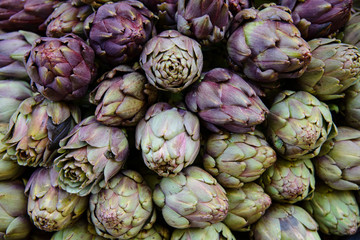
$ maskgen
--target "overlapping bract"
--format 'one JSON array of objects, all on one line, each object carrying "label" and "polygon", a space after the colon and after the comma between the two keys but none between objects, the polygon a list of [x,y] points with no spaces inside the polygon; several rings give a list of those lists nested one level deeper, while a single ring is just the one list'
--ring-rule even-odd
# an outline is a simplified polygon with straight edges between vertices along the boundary
[{"label": "overlapping bract", "polygon": [[267,137],[274,148],[283,158],[294,161],[301,159],[308,159],[316,156],[320,153],[321,147],[327,139],[336,135],[336,127],[333,122],[331,113],[328,106],[309,93],[302,91],[295,92],[286,89],[277,95],[270,109],[267,119]]},{"label": "overlapping bract", "polygon": [[162,214],[167,224],[175,228],[182,229],[193,227],[205,228],[206,227],[224,220],[228,212],[228,199],[224,189],[209,173],[198,167],[194,166],[190,166],[186,168],[176,176],[163,178],[159,184],[156,187],[153,193],[153,199],[155,204],[161,208]]},{"label": "overlapping bract", "polygon": [[230,230],[224,223],[220,222],[218,223],[212,224],[204,228],[195,228],[179,229],[175,229],[172,234],[171,236],[171,240],[206,240],[210,239],[215,240],[233,240],[237,239],[235,237]]},{"label": "overlapping bract", "polygon": [[46,169],[48,168],[38,168],[31,176],[25,188],[25,192],[28,196],[28,201],[27,210],[28,214],[37,228],[49,232],[58,231],[76,222],[79,218],[86,210],[88,206],[88,197],[81,197],[75,194],[68,193],[60,188],[58,182],[58,174],[54,168]]},{"label": "overlapping bract", "polygon": [[346,122],[349,126],[357,129],[360,130],[360,81],[359,81],[350,87],[345,91],[345,95],[343,107],[343,112],[346,117],[345,120]]},{"label": "overlapping bract", "polygon": [[74,193],[83,196],[88,195],[97,184],[103,179],[107,182],[120,171],[124,164],[129,153],[128,141],[122,129],[114,127],[110,127],[100,124],[95,120],[94,115],[86,118],[72,129],[73,130],[64,138],[60,142],[60,148],[58,151],[61,155],[54,160],[56,169],[59,173],[58,181],[60,187],[70,193]]},{"label": "overlapping bract", "polygon": [[226,188],[236,188],[241,187],[244,183],[254,181],[259,178],[262,173],[276,161],[276,154],[266,141],[264,135],[259,131],[240,134],[233,133],[211,134],[205,143],[205,152],[203,156],[203,161],[204,169],[214,176],[220,184]]},{"label": "overlapping bract", "polygon": [[302,38],[300,32],[294,25],[288,8],[280,6],[269,5],[265,5],[262,9],[258,10],[251,8],[240,11],[236,16],[235,20],[239,24],[233,24],[234,31],[231,34],[227,43],[227,50],[230,58],[233,63],[239,66],[246,76],[252,80],[266,87],[275,87],[280,79],[296,78],[301,76],[305,71],[307,66],[310,62],[311,58],[310,48],[306,41]]},{"label": "overlapping bract", "polygon": [[132,239],[144,228],[150,228],[153,224],[156,218],[155,212],[153,208],[152,196],[152,192],[150,188],[146,183],[139,173],[133,170],[123,170],[109,181],[107,182],[103,181],[99,183],[100,191],[90,196],[89,219],[94,225],[97,234],[106,238],[115,239]]},{"label": "overlapping bract", "polygon": [[99,84],[90,94],[89,102],[97,105],[95,113],[96,120],[108,126],[135,126],[144,116],[148,107],[156,101],[157,97],[157,91],[153,86],[149,84],[144,74],[128,66],[122,65],[117,67],[106,73],[98,80]]},{"label": "overlapping bract", "polygon": [[159,17],[159,19],[156,23],[157,28],[161,30],[174,29],[176,29],[177,25],[176,23],[175,16],[177,10],[177,6],[178,0],[141,0],[145,5]]},{"label": "overlapping bract", "polygon": [[120,64],[128,63],[137,59],[142,51],[144,45],[151,37],[154,26],[154,22],[157,17],[140,2],[136,0],[129,0],[112,3],[102,5],[98,10],[86,19],[84,28],[86,30],[90,45],[98,56],[112,66],[116,66]]},{"label": "overlapping bract", "polygon": [[59,38],[43,37],[36,40],[30,52],[26,58],[26,68],[31,80],[31,86],[47,98],[53,101],[70,100],[74,100],[84,96],[88,89],[89,84],[93,81],[96,76],[95,55],[93,50],[81,38],[71,33]]},{"label": "overlapping bract", "polygon": [[341,38],[342,42],[356,46],[358,49],[360,46],[360,14],[359,12],[355,12],[357,13],[352,14],[349,20],[344,27],[343,33],[343,37]]},{"label": "overlapping bract", "polygon": [[80,121],[80,111],[79,107],[61,102],[52,102],[37,94],[33,97],[27,98],[21,103],[16,111],[11,117],[9,124],[8,130],[3,139],[4,143],[8,145],[7,153],[10,157],[14,157],[20,165],[35,167],[47,167],[52,165],[54,159],[57,155],[57,149],[59,145],[59,141],[68,134],[72,127]]},{"label": "overlapping bract", "polygon": [[355,46],[343,43],[336,39],[318,38],[320,39],[314,39],[308,42],[311,48],[312,58],[306,72],[301,77],[296,80],[296,83],[301,90],[309,92],[321,100],[330,100],[343,97],[346,89],[360,80],[360,55],[359,51]]},{"label": "overlapping bract", "polygon": [[136,128],[136,132],[135,141],[136,147],[142,151],[143,159],[147,167],[153,170],[159,175],[164,177],[177,175],[182,169],[193,163],[200,149],[200,126],[198,118],[190,112],[180,108],[173,107],[167,103],[163,102],[159,102],[151,106],[146,113],[145,118],[140,121]]},{"label": "overlapping bract", "polygon": [[235,73],[225,68],[215,68],[206,73],[200,83],[194,85],[191,90],[187,93],[185,100],[186,104],[190,111],[197,113],[200,118],[205,121],[203,123],[211,132],[220,132],[224,130],[236,133],[244,133],[255,130],[255,126],[264,121],[268,110],[257,94],[259,92],[256,88],[249,84],[241,77]]}]

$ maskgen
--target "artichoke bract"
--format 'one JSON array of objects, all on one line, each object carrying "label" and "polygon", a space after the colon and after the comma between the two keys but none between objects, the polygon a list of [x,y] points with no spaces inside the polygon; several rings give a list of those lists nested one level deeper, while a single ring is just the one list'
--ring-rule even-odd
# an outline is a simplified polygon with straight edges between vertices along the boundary
[{"label": "artichoke bract", "polygon": [[146,228],[144,228],[131,240],[169,240],[170,238],[170,230],[162,225],[158,224],[155,223],[150,229]]},{"label": "artichoke bract", "polygon": [[30,220],[27,215],[27,199],[24,193],[25,188],[24,183],[20,180],[16,180],[12,181],[0,181],[0,239],[19,240],[27,239],[30,234],[32,227]]},{"label": "artichoke bract", "polygon": [[135,139],[136,148],[141,150],[143,159],[147,167],[154,171],[159,175],[165,177],[177,175],[182,169],[193,163],[200,150],[200,124],[198,118],[192,113],[186,110],[172,106],[164,102],[160,102],[151,106],[147,111],[144,119],[139,122],[136,128]]},{"label": "artichoke bract", "polygon": [[26,58],[26,68],[31,80],[32,87],[38,91],[44,96],[50,100],[55,101],[70,100],[74,100],[84,96],[87,92],[89,84],[95,79],[97,70],[95,64],[95,54],[91,47],[83,40],[75,34],[71,33],[59,38],[43,37],[36,40]]},{"label": "artichoke bract", "polygon": [[203,123],[210,131],[219,133],[224,130],[236,133],[245,133],[250,131],[254,131],[255,127],[264,121],[268,110],[257,94],[259,90],[249,84],[241,77],[235,73],[227,69],[221,68],[215,68],[205,74],[201,82],[194,85],[186,95],[185,100],[187,106],[190,111],[197,113],[200,118],[204,121]]},{"label": "artichoke bract", "polygon": [[30,86],[27,82],[23,81],[9,80],[0,80],[0,122],[8,123],[12,115],[17,109],[23,100],[32,96],[33,93]]},{"label": "artichoke bract", "polygon": [[210,240],[208,239],[215,240],[236,240],[235,236],[234,236],[229,228],[223,223],[219,222],[208,226],[204,228],[195,228],[179,229],[175,229],[172,234],[171,236],[171,240]]},{"label": "artichoke bract", "polygon": [[183,34],[187,35],[196,39],[203,44],[206,45],[219,42],[223,40],[227,31],[232,20],[233,16],[229,9],[229,0],[205,0],[201,1],[183,0],[178,0],[178,6],[177,11],[175,15],[175,19],[177,23],[177,30]]},{"label": "artichoke bract", "polygon": [[140,64],[146,75],[150,83],[159,89],[174,92],[178,92],[184,89],[200,78],[201,73],[203,66],[203,56],[200,45],[199,43],[189,37],[185,36],[174,30],[167,30],[152,38],[147,42],[140,56]]},{"label": "artichoke bract", "polygon": [[19,31],[15,32],[4,33],[0,34],[0,79],[21,79],[28,80],[29,76],[28,75],[24,64],[23,59],[26,53],[30,51],[33,43],[40,36],[34,33],[25,31]]},{"label": "artichoke bract", "polygon": [[325,155],[316,157],[314,160],[314,164],[316,168],[316,175],[331,187],[338,190],[360,190],[360,131],[353,128],[342,126],[338,128],[338,135],[330,141],[332,141],[332,149]]},{"label": "artichoke bract", "polygon": [[70,133],[60,141],[60,148],[58,151],[61,155],[54,160],[55,167],[59,174],[58,178],[60,187],[70,193],[74,193],[83,196],[88,195],[97,184],[103,179],[107,182],[120,171],[124,164],[129,153],[128,141],[122,129],[103,125],[97,122],[94,115],[86,118],[72,129]]},{"label": "artichoke bract", "polygon": [[84,31],[83,26],[86,18],[93,12],[90,6],[86,5],[78,6],[75,5],[70,2],[63,2],[55,9],[45,22],[46,26],[47,26],[46,31],[46,36],[51,37],[60,37],[64,36],[69,33],[73,33],[81,37],[84,37]]},{"label": "artichoke bract", "polygon": [[157,90],[150,84],[148,82],[145,75],[128,66],[122,65],[117,67],[106,73],[98,80],[99,84],[90,94],[89,101],[97,106],[95,112],[96,120],[105,125],[112,126],[135,126],[144,116],[148,107],[156,101],[157,97]]},{"label": "artichoke bract", "polygon": [[177,6],[178,0],[141,0],[145,5],[159,17],[159,19],[156,23],[156,27],[160,29],[161,30],[176,29],[177,25],[176,21],[175,20],[175,15],[177,10]]},{"label": "artichoke bract", "polygon": [[267,138],[277,152],[284,158],[288,160],[295,161],[301,159],[308,159],[317,156],[320,152],[322,146],[327,139],[336,135],[337,128],[333,122],[331,113],[328,106],[309,93],[304,91],[294,91],[286,90],[279,93],[275,98],[267,118]]},{"label": "artichoke bract", "polygon": [[27,212],[35,226],[40,229],[49,232],[58,231],[76,222],[87,209],[89,199],[86,197],[81,197],[75,194],[68,193],[60,188],[57,180],[58,178],[58,174],[54,168],[39,168],[34,171],[26,185],[25,192],[28,196]]},{"label": "artichoke bract", "polygon": [[352,85],[353,85],[360,80],[360,55],[359,51],[355,46],[343,43],[336,39],[318,38],[319,39],[314,39],[308,42],[311,48],[312,58],[310,63],[305,73],[300,78],[296,79],[296,84],[300,90],[309,92],[322,101],[335,99],[344,97],[344,91]]},{"label": "artichoke bract", "polygon": [[354,193],[350,191],[342,190],[335,190],[325,185],[317,185],[314,194],[314,196],[311,200],[303,202],[303,206],[313,217],[319,225],[319,230],[326,234],[331,234],[343,236],[344,235],[351,235],[355,234],[357,230],[360,223],[359,210],[355,197]]},{"label": "artichoke bract", "polygon": [[251,132],[240,134],[233,133],[213,134],[209,136],[205,143],[205,152],[203,156],[203,163],[204,169],[214,176],[221,185],[226,188],[236,188],[241,187],[244,183],[253,181],[259,178],[264,171],[276,161],[276,153],[269,145],[266,141],[264,136],[261,132],[256,130],[255,132]]},{"label": "artichoke bract", "polygon": [[311,59],[310,47],[302,37],[299,31],[293,24],[289,9],[281,6],[268,5],[264,5],[258,10],[251,8],[240,11],[236,16],[233,25],[235,29],[231,34],[227,43],[227,51],[232,62],[240,67],[246,76],[253,81],[257,82],[265,87],[271,87],[276,84],[281,79],[287,79],[300,77],[305,71]]},{"label": "artichoke bract", "polygon": [[281,158],[278,158],[275,164],[266,170],[260,179],[260,184],[265,190],[265,191],[273,200],[292,204],[305,199],[311,199],[315,188],[315,177],[314,168],[313,164],[310,159],[307,159],[295,161],[288,161]]},{"label": "artichoke bract", "polygon": [[143,45],[150,39],[154,28],[154,22],[157,18],[156,15],[146,8],[143,3],[135,0],[129,0],[106,4],[105,4],[99,8],[96,12],[90,15],[85,21],[84,27],[88,37],[90,45],[98,56],[109,64],[113,66],[130,62],[137,59],[143,49]]},{"label": "artichoke bract", "polygon": [[360,81],[358,81],[344,92],[345,94],[343,108],[342,110],[345,116],[346,116],[345,120],[346,122],[349,126],[357,129],[360,130]]},{"label": "artichoke bract", "polygon": [[343,37],[341,39],[342,42],[356,46],[358,49],[360,46],[360,14],[359,12],[355,12],[357,13],[352,14],[351,17],[344,27],[343,33]]},{"label": "artichoke bract", "polygon": [[57,155],[56,151],[59,145],[59,141],[68,134],[68,133],[80,120],[80,111],[79,107],[62,102],[52,102],[46,99],[40,93],[34,96],[26,99],[21,103],[16,111],[10,118],[8,130],[3,139],[4,143],[8,145],[7,152],[8,155],[17,159],[18,164],[25,166],[38,167],[47,167],[52,165],[54,159]]},{"label": "artichoke bract", "polygon": [[138,172],[131,170],[123,170],[107,182],[103,180],[99,184],[100,189],[98,193],[91,194],[90,199],[89,215],[89,220],[94,224],[97,234],[106,238],[117,239],[132,239],[144,228],[151,228],[156,219],[152,198],[152,191]]},{"label": "artichoke bract", "polygon": [[318,233],[318,228],[319,228],[317,223],[306,210],[298,206],[289,204],[283,204],[273,203],[270,207],[266,212],[264,216],[260,218],[260,220],[252,226],[251,233],[253,239],[258,240],[292,240],[296,239],[317,240],[321,239]]},{"label": "artichoke bract", "polygon": [[170,178],[168,177],[163,178],[155,188],[153,195],[154,203],[161,208],[162,214],[167,224],[175,228],[182,229],[193,227],[204,228],[206,227],[224,220],[228,212],[228,199],[224,189],[211,175],[201,168],[194,166],[189,166],[182,171],[176,176]]},{"label": "artichoke bract", "polygon": [[223,222],[233,231],[250,231],[250,224],[252,224],[259,220],[265,213],[266,209],[268,209],[272,202],[270,196],[265,193],[262,187],[255,183],[251,182],[246,184],[240,188],[234,189],[226,189],[226,194],[228,198],[229,202],[229,208],[227,216]]},{"label": "artichoke bract", "polygon": [[300,0],[279,0],[279,4],[290,8],[292,17],[295,24],[300,31],[303,38],[309,40],[315,38],[322,37],[326,37],[331,34],[335,32],[344,26],[349,19],[351,12],[352,0],[308,0],[304,1]]}]

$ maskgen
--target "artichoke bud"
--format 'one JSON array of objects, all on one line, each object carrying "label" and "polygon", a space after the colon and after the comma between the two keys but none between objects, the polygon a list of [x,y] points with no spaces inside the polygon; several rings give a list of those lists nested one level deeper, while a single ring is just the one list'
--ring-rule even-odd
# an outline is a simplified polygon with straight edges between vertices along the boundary
[{"label": "artichoke bud", "polygon": [[55,125],[52,120],[53,119],[49,118],[47,123],[48,137],[50,141],[49,145],[49,149],[52,150],[59,148],[59,144],[60,140],[66,136],[68,134],[72,127],[73,123],[72,119],[69,117],[63,122],[58,125]]}]

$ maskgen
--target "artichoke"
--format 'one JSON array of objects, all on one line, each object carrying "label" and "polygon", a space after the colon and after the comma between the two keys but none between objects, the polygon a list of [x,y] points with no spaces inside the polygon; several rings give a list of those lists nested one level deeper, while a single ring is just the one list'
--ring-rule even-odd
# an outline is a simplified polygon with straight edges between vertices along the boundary
[{"label": "artichoke", "polygon": [[301,159],[308,159],[318,155],[322,146],[327,139],[336,135],[336,127],[333,122],[331,113],[328,106],[309,93],[302,91],[295,92],[295,91],[286,90],[279,93],[275,98],[267,118],[267,137],[274,148],[284,159],[295,161]]},{"label": "artichoke", "polygon": [[243,9],[249,8],[250,4],[250,1],[248,0],[229,0],[229,8],[231,12],[232,12],[234,16]]},{"label": "artichoke", "polygon": [[178,0],[178,6],[177,11],[175,15],[175,19],[177,23],[177,30],[183,34],[194,38],[198,40],[202,44],[207,45],[219,42],[223,40],[227,31],[232,20],[233,16],[229,9],[229,0],[205,0],[201,1],[183,0]]},{"label": "artichoke", "polygon": [[220,222],[218,223],[212,224],[204,228],[195,228],[179,229],[175,229],[172,234],[171,236],[171,240],[210,240],[208,239],[215,240],[236,240],[235,236],[232,233],[228,227],[224,224]]},{"label": "artichoke", "polygon": [[24,9],[25,0],[3,0],[1,1],[0,2],[0,29],[4,31],[11,31],[18,30],[23,25],[17,25],[11,22],[10,17],[11,19],[11,16],[15,15]]},{"label": "artichoke", "polygon": [[131,240],[169,240],[170,238],[170,233],[169,229],[161,225],[155,223],[150,229],[144,229],[144,228]]},{"label": "artichoke", "polygon": [[148,107],[157,101],[157,92],[155,88],[148,83],[145,75],[128,66],[122,65],[117,67],[106,73],[98,80],[99,84],[90,94],[90,102],[97,105],[95,113],[96,120],[103,124],[110,126],[135,126],[144,116]]},{"label": "artichoke", "polygon": [[240,134],[233,133],[213,134],[209,136],[205,143],[205,153],[203,156],[203,161],[204,169],[214,176],[221,185],[226,188],[238,188],[247,182],[251,182],[259,178],[262,173],[276,161],[276,154],[266,141],[264,136],[261,132],[256,130],[255,132],[251,132]]},{"label": "artichoke", "polygon": [[316,169],[316,174],[327,184],[331,187],[338,190],[360,190],[360,130],[342,126],[338,128],[338,135],[331,141],[332,148],[326,155],[315,157],[314,162]]},{"label": "artichoke", "polygon": [[355,46],[343,43],[336,39],[318,38],[320,39],[314,39],[308,42],[311,48],[312,58],[306,72],[301,77],[296,80],[299,90],[308,91],[322,101],[345,97],[343,91],[360,80],[360,55],[359,51]]},{"label": "artichoke", "polygon": [[79,218],[86,210],[88,206],[88,197],[81,197],[75,194],[71,194],[66,192],[60,188],[57,180],[58,174],[54,168],[46,169],[48,168],[39,168],[34,171],[26,185],[25,192],[28,196],[27,212],[35,226],[40,229],[49,232],[58,231],[76,222]]},{"label": "artichoke", "polygon": [[26,68],[31,80],[32,87],[38,91],[44,96],[50,100],[55,101],[68,100],[74,100],[84,96],[86,93],[89,85],[96,76],[95,55],[93,50],[79,36],[72,34],[68,34],[60,38],[43,37],[36,40],[30,52],[26,57]]},{"label": "artichoke", "polygon": [[260,184],[265,190],[265,191],[273,200],[292,204],[299,201],[312,198],[313,193],[315,188],[315,179],[314,168],[313,164],[310,159],[305,159],[291,162],[280,158],[278,158],[275,164],[266,170],[264,174],[260,177]]},{"label": "artichoke", "polygon": [[251,233],[253,239],[258,240],[292,240],[296,239],[313,240],[319,240],[321,239],[317,231],[318,229],[318,225],[314,219],[302,208],[298,206],[289,204],[283,204],[274,203],[270,207],[265,214],[256,224],[252,226]]},{"label": "artichoke", "polygon": [[80,119],[80,109],[76,106],[67,104],[63,102],[51,102],[39,94],[26,99],[21,103],[16,111],[11,117],[7,133],[3,138],[3,142],[8,145],[7,152],[8,155],[17,159],[18,164],[25,166],[38,167],[38,166],[45,167],[51,166],[56,155],[59,142],[71,129]]},{"label": "artichoke", "polygon": [[22,79],[27,80],[29,77],[26,70],[23,60],[25,54],[31,50],[32,44],[35,40],[40,37],[36,34],[31,32],[23,31],[19,31],[15,32],[4,33],[0,34],[0,79]]},{"label": "artichoke", "polygon": [[345,116],[346,116],[345,120],[346,122],[349,126],[357,129],[360,130],[360,81],[358,81],[344,92],[345,94],[344,102],[342,106],[343,108],[342,110]]},{"label": "artichoke", "polygon": [[287,79],[300,77],[305,71],[311,59],[310,47],[302,37],[298,29],[292,24],[292,20],[289,9],[281,6],[268,5],[264,5],[258,10],[251,8],[242,10],[237,14],[233,25],[234,31],[232,31],[227,43],[227,50],[231,61],[236,65],[240,66],[246,76],[250,79],[257,82],[265,87],[272,87],[277,85],[280,79]]},{"label": "artichoke", "polygon": [[[117,2],[121,0],[80,0],[81,3],[87,4],[91,6],[92,8],[96,9],[102,6],[102,5],[114,2]],[[77,1],[79,0],[75,0]]]},{"label": "artichoke", "polygon": [[260,219],[265,213],[266,209],[268,209],[272,202],[270,196],[265,193],[262,187],[255,183],[251,182],[246,184],[240,188],[234,189],[226,189],[226,194],[228,198],[229,202],[229,208],[227,216],[223,222],[233,231],[250,231],[250,225],[254,223]]},{"label": "artichoke", "polygon": [[224,220],[228,212],[228,199],[222,186],[208,173],[199,167],[194,166],[190,166],[182,170],[177,176],[163,178],[155,188],[153,195],[154,203],[161,208],[162,214],[167,224],[175,228],[182,229],[193,227],[204,228],[206,227]]},{"label": "artichoke", "polygon": [[46,20],[45,23],[47,27],[46,30],[46,35],[49,37],[60,37],[64,36],[68,33],[73,33],[80,36],[80,37],[84,37],[84,30],[83,30],[85,19],[93,12],[90,6],[87,5],[77,6],[68,1],[69,2],[64,2],[59,5]]},{"label": "artichoke", "polygon": [[61,155],[55,159],[54,163],[56,169],[59,173],[58,181],[60,187],[70,193],[74,193],[83,196],[88,195],[97,184],[104,179],[105,183],[109,181],[112,177],[118,173],[123,166],[129,153],[128,141],[122,129],[114,127],[109,127],[101,124],[96,121],[94,115],[86,118],[72,129],[73,130],[64,138],[60,142],[60,148],[58,151]]},{"label": "artichoke", "polygon": [[344,190],[340,191],[339,190],[335,190],[325,185],[317,185],[315,191],[314,196],[311,200],[303,202],[303,206],[313,217],[319,225],[319,230],[326,234],[341,235],[351,235],[355,234],[360,224],[359,208],[356,202],[355,196],[353,192]]},{"label": "artichoke", "polygon": [[342,39],[341,37],[341,42],[356,46],[358,49],[360,46],[360,13],[358,12],[352,14],[351,17],[344,27]]},{"label": "artichoke", "polygon": [[179,108],[173,107],[167,103],[163,102],[159,102],[151,106],[147,111],[144,119],[140,121],[136,128],[135,139],[136,148],[141,149],[143,159],[147,167],[153,170],[159,175],[164,177],[177,175],[182,169],[193,163],[200,149],[200,130],[199,121],[195,115],[188,111]]},{"label": "artichoke", "polygon": [[190,91],[186,95],[185,100],[186,104],[190,111],[197,113],[204,122],[204,124],[210,131],[219,133],[224,130],[236,133],[244,133],[255,130],[255,126],[263,122],[268,110],[257,94],[258,90],[253,86],[248,84],[245,80],[235,73],[227,69],[221,68],[215,68],[205,74],[201,82],[194,85]]},{"label": "artichoke", "polygon": [[130,62],[137,59],[143,49],[143,45],[150,39],[154,28],[154,22],[157,17],[140,2],[136,0],[129,0],[106,4],[105,4],[99,8],[96,12],[92,14],[85,20],[84,27],[88,37],[90,45],[94,49],[96,54],[105,62],[113,66]]},{"label": "artichoke", "polygon": [[24,81],[6,80],[1,80],[0,83],[0,122],[7,123],[9,122],[12,115],[17,109],[23,100],[32,96],[33,93],[28,83]]},{"label": "artichoke", "polygon": [[147,42],[140,56],[140,64],[144,71],[150,83],[159,89],[174,92],[178,92],[184,89],[200,78],[201,73],[203,66],[203,57],[200,45],[194,40],[186,36],[185,36],[174,30],[167,30],[152,38]]},{"label": "artichoke", "polygon": [[176,21],[175,20],[175,15],[177,10],[177,6],[178,0],[141,0],[145,5],[159,17],[159,19],[156,24],[156,27],[160,29],[160,30],[171,29],[176,29],[177,25]]},{"label": "artichoke", "polygon": [[27,216],[27,199],[24,193],[25,186],[22,181],[18,180],[12,181],[0,181],[0,239],[9,240],[20,240],[27,239],[30,233],[32,227],[30,220]]},{"label": "artichoke", "polygon": [[303,38],[309,40],[314,38],[325,37],[335,32],[343,27],[349,19],[351,11],[352,0],[305,0],[307,1],[299,0],[279,0],[280,4],[290,8],[292,16],[294,23],[300,31]]},{"label": "artichoke", "polygon": [[155,212],[153,208],[152,196],[152,192],[150,188],[145,182],[141,175],[135,171],[131,170],[123,170],[112,178],[110,181],[101,181],[99,184],[99,191],[90,195],[89,219],[94,225],[97,234],[106,238],[117,239],[133,239],[143,228],[150,229],[156,219]]}]

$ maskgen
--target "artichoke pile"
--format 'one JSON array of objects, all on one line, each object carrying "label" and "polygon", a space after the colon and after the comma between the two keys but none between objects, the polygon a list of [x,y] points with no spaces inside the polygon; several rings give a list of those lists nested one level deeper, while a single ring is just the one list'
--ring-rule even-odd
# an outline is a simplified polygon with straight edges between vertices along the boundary
[{"label": "artichoke pile", "polygon": [[360,239],[360,48],[360,4],[351,0],[54,0],[0,0],[0,240],[221,240],[328,240]]}]

